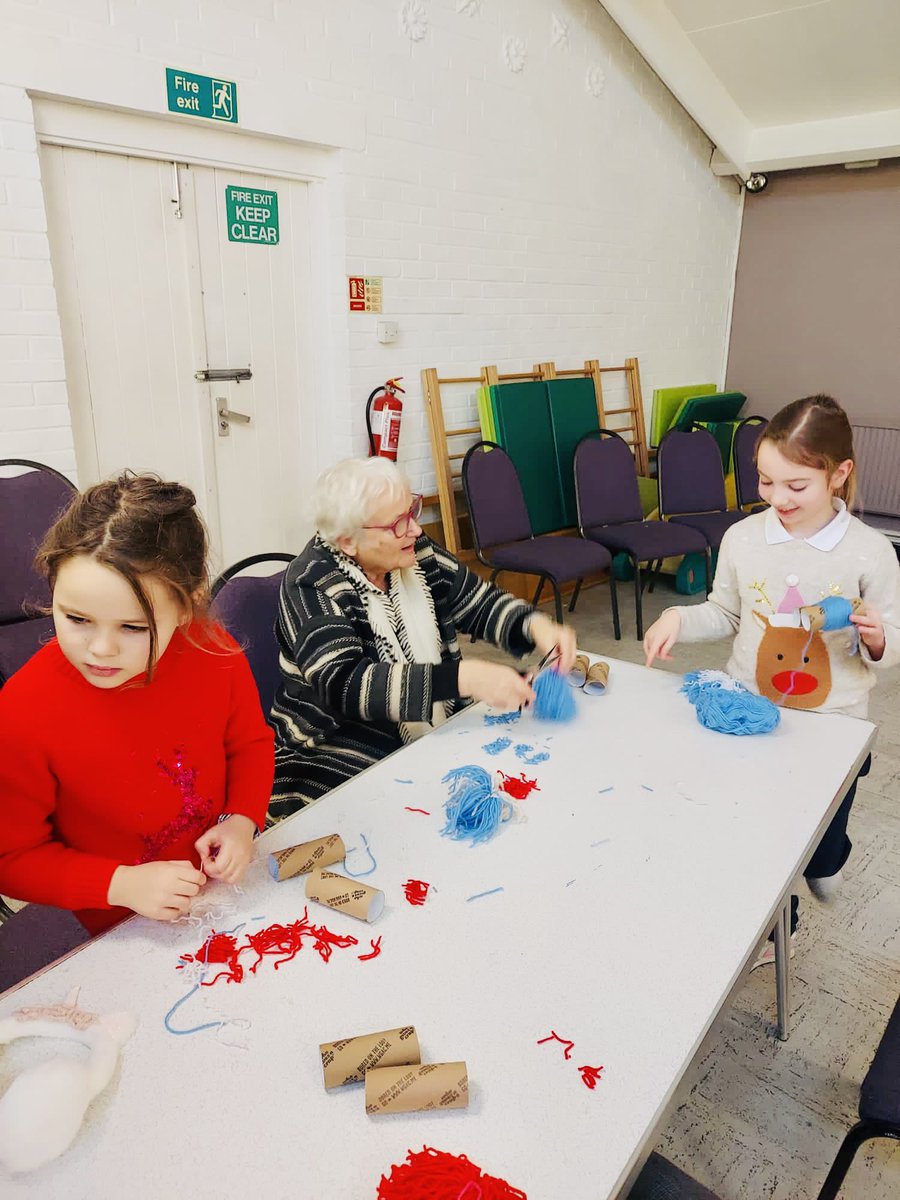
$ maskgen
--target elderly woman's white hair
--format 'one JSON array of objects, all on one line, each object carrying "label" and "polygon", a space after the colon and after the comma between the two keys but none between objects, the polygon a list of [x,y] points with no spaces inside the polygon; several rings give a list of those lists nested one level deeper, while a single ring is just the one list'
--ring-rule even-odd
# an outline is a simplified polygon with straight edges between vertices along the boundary
[{"label": "elderly woman's white hair", "polygon": [[369,522],[374,511],[391,495],[401,500],[409,485],[404,475],[395,463],[382,457],[365,458],[347,458],[321,473],[316,482],[312,500],[314,517],[319,535],[333,545],[341,537],[353,537]]}]

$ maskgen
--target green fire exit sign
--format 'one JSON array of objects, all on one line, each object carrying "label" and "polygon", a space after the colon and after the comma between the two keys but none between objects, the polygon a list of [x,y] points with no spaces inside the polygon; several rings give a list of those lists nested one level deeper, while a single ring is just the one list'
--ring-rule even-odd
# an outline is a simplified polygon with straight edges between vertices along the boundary
[{"label": "green fire exit sign", "polygon": [[227,186],[225,190],[228,239],[233,241],[275,245],[279,240],[278,199],[276,191],[249,188],[244,186]]},{"label": "green fire exit sign", "polygon": [[237,82],[166,68],[168,106],[169,111],[236,124],[238,120],[237,103]]}]

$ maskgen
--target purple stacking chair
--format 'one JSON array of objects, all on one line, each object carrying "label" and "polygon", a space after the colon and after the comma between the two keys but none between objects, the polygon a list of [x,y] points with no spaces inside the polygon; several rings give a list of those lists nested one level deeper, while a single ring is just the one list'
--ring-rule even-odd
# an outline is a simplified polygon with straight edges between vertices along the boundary
[{"label": "purple stacking chair", "polygon": [[757,443],[768,423],[767,419],[757,416],[750,416],[740,422],[735,432],[732,447],[737,503],[737,507],[750,513],[764,510],[767,506],[761,500],[758,489],[758,474],[755,457]]},{"label": "purple stacking chair", "polygon": [[279,681],[278,649],[275,631],[280,589],[285,569],[271,575],[238,577],[249,567],[266,562],[290,563],[294,556],[281,552],[252,555],[227,568],[212,585],[212,615],[229,631],[245,652],[258,689],[262,709],[268,720]]},{"label": "purple stacking chair", "polygon": [[900,1142],[900,999],[898,999],[869,1069],[861,1085],[858,1105],[859,1121],[847,1134],[818,1196],[818,1200],[836,1200],[857,1152],[866,1141],[877,1138],[888,1138]]},{"label": "purple stacking chair", "polygon": [[711,576],[711,556],[713,550],[717,550],[726,531],[748,514],[741,511],[728,511],[727,506],[721,452],[712,434],[702,428],[688,432],[671,430],[663,437],[658,448],[657,463],[660,516],[674,524],[683,525],[699,531],[707,541],[707,581]]},{"label": "purple stacking chair", "polygon": [[0,994],[90,940],[90,934],[70,911],[42,905],[30,904],[8,917],[0,926]]},{"label": "purple stacking chair", "polygon": [[[644,521],[633,454],[624,439],[612,431],[602,430],[582,438],[574,452],[574,472],[579,528],[582,537],[604,546],[613,553],[625,553],[631,561],[634,571],[635,608],[637,639],[643,638],[642,597],[643,588],[649,576],[652,591],[654,577],[664,558],[691,553],[706,554],[707,544],[702,532],[685,526],[656,520]],[[642,573],[641,563],[651,564],[649,574]]]},{"label": "purple stacking chair", "polygon": [[522,489],[514,463],[502,448],[493,442],[480,441],[468,450],[462,463],[462,480],[470,514],[477,557],[491,572],[491,583],[503,570],[539,576],[539,581],[532,604],[537,604],[545,583],[549,583],[553,590],[557,623],[563,621],[560,585],[574,581],[576,585],[568,609],[574,611],[584,576],[608,571],[615,638],[621,638],[615,583],[611,570],[611,556],[604,547],[570,536],[534,536]]},{"label": "purple stacking chair", "polygon": [[34,568],[34,557],[44,535],[71,500],[76,490],[71,482],[54,469],[29,460],[8,459],[0,461],[0,686],[46,642],[53,636],[53,620],[42,611],[50,607],[51,597],[47,582]]}]

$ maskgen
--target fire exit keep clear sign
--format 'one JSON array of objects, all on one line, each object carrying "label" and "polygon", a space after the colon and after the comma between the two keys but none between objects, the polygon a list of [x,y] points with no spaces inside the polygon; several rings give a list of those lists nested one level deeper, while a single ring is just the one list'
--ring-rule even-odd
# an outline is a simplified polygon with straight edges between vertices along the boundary
[{"label": "fire exit keep clear sign", "polygon": [[239,186],[227,186],[225,190],[228,239],[232,241],[274,245],[279,241],[278,198],[276,191],[256,189]]}]

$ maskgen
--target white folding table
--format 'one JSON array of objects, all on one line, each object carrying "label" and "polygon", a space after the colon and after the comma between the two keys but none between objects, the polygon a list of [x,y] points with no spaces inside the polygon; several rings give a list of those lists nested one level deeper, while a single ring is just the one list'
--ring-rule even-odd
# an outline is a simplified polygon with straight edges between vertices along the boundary
[{"label": "white folding table", "polygon": [[[875,734],[870,722],[786,711],[776,732],[755,738],[718,735],[701,727],[675,676],[612,660],[608,694],[594,698],[577,691],[577,718],[568,726],[540,724],[528,713],[511,725],[488,725],[481,705],[469,710],[264,835],[242,893],[211,884],[202,903],[222,905],[220,927],[252,930],[303,916],[304,879],[273,882],[264,863],[269,851],[337,831],[350,849],[345,866],[355,874],[371,867],[363,836],[378,866],[364,880],[386,892],[386,910],[373,926],[311,904],[314,920],[360,941],[323,962],[310,945],[275,971],[270,958],[240,984],[221,982],[190,995],[178,958],[199,949],[197,929],[134,918],[1,998],[0,1017],[20,1006],[57,1002],[79,984],[82,1006],[99,1012],[126,1008],[140,1018],[117,1075],[65,1157],[30,1176],[0,1179],[4,1199],[111,1200],[126,1191],[133,1200],[246,1196],[257,1190],[272,1200],[362,1200],[374,1198],[380,1175],[424,1145],[462,1154],[539,1200],[601,1200],[619,1195],[651,1150],[678,1087],[715,1019],[743,980],[762,939],[776,925],[783,959],[790,890],[868,752]],[[322,1083],[318,1043],[406,1024],[416,1025],[425,1061],[467,1061],[471,1086],[468,1110],[367,1117],[361,1084],[326,1093]],[[490,842],[475,846],[441,837],[446,771],[464,763],[535,779],[538,785]],[[48,1048],[29,1038],[0,1053],[0,1088]],[[402,885],[411,878],[431,885],[425,905],[409,905]],[[183,1030],[221,1019],[232,1023],[193,1034],[168,1032],[164,1018]],[[581,1078],[584,1066],[604,1068],[593,1090]],[[787,1019],[787,970],[778,994]],[[380,935],[381,955],[360,961]]]}]

